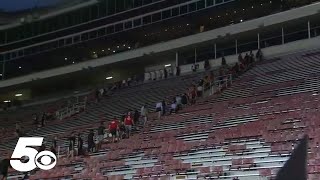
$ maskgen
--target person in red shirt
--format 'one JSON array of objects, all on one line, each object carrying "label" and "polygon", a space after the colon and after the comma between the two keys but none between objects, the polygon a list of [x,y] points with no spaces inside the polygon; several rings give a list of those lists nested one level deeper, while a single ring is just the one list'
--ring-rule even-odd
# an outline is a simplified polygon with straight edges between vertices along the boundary
[{"label": "person in red shirt", "polygon": [[114,143],[116,139],[117,135],[117,131],[119,130],[118,122],[116,118],[116,117],[113,118],[115,119],[111,121],[109,125],[109,132],[111,133],[112,137],[112,142]]},{"label": "person in red shirt", "polygon": [[128,137],[129,138],[131,134],[132,127],[134,124],[133,117],[132,119],[131,112],[128,112],[128,113],[124,120],[125,130],[126,128],[126,133]]}]

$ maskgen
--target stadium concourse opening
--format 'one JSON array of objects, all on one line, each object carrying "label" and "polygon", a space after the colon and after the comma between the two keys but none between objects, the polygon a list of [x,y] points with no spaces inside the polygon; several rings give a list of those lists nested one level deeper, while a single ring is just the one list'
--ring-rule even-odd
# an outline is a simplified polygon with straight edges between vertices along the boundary
[{"label": "stadium concourse opening", "polygon": [[46,7],[38,7],[28,11],[6,12],[0,27],[0,179],[61,180],[79,179],[104,180],[154,179],[167,180],[185,179],[270,180],[320,180],[319,134],[320,130],[319,113],[320,41],[320,2],[313,0],[293,1],[235,0],[76,0],[69,3]]}]

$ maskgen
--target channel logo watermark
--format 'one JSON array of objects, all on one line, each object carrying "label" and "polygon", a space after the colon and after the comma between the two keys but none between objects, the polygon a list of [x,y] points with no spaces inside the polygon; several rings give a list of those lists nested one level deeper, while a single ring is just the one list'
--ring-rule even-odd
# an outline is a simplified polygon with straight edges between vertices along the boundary
[{"label": "channel logo watermark", "polygon": [[57,158],[55,154],[50,151],[45,151],[37,152],[39,151],[33,148],[34,147],[38,147],[42,146],[43,141],[43,137],[20,137],[17,144],[11,157],[13,159],[22,159],[28,156],[28,160],[24,162],[22,162],[19,160],[10,160],[10,163],[13,169],[14,169],[21,172],[26,172],[31,171],[37,167],[43,170],[49,170],[55,167],[55,166],[57,162]]}]

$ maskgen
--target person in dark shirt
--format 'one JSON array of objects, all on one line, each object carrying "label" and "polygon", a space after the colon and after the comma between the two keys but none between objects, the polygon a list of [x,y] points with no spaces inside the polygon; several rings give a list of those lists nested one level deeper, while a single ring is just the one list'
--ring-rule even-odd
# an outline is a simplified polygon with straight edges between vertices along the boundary
[{"label": "person in dark shirt", "polygon": [[121,122],[120,126],[119,127],[119,139],[125,139],[126,137],[126,131],[125,127],[124,122]]},{"label": "person in dark shirt", "polygon": [[56,155],[57,155],[57,137],[55,137],[52,141],[51,148],[50,146],[50,151]]},{"label": "person in dark shirt", "polygon": [[177,66],[176,69],[176,76],[180,76],[180,74],[181,70],[179,66]]},{"label": "person in dark shirt", "polygon": [[47,114],[43,113],[41,121],[41,126],[44,127],[46,123],[46,115]]},{"label": "person in dark shirt", "polygon": [[166,79],[168,75],[168,73],[165,67],[164,70],[164,78]]},{"label": "person in dark shirt", "polygon": [[261,49],[259,49],[256,54],[256,57],[257,61],[262,61],[263,57],[263,53],[262,53]]},{"label": "person in dark shirt", "polygon": [[221,64],[223,66],[227,66],[227,63],[225,58],[223,54]]},{"label": "person in dark shirt", "polygon": [[205,70],[209,70],[211,67],[210,68],[210,63],[208,59],[207,58],[204,62],[204,68]]},{"label": "person in dark shirt", "polygon": [[162,115],[163,117],[166,113],[166,102],[164,99],[162,102]]},{"label": "person in dark shirt", "polygon": [[78,154],[77,152],[78,156],[83,155],[83,141],[81,137],[81,134],[78,134],[78,144],[77,142],[78,150]]},{"label": "person in dark shirt", "polygon": [[6,158],[8,159],[4,159],[0,161],[0,177],[2,176],[1,180],[7,180],[8,172],[9,167],[11,167],[10,160],[23,160],[20,158]]},{"label": "person in dark shirt", "polygon": [[94,138],[94,134],[93,130],[90,130],[90,133],[88,135],[88,152],[93,152],[94,146],[95,148]]},{"label": "person in dark shirt", "polygon": [[104,135],[105,131],[104,123],[102,122],[101,122],[99,127],[98,128],[98,142],[97,146],[98,150],[101,149],[101,146],[104,139]]},{"label": "person in dark shirt", "polygon": [[69,137],[68,141],[69,139],[69,150],[68,148],[69,151],[68,158],[69,156],[74,157],[74,155],[75,143],[76,139],[73,133],[72,134],[72,135],[73,136]]},{"label": "person in dark shirt", "polygon": [[182,96],[181,102],[183,105],[187,105],[188,103],[188,96],[185,92]]},{"label": "person in dark shirt", "polygon": [[0,163],[0,175],[2,175],[2,180],[6,180],[8,175],[8,171],[9,167],[11,167],[10,163],[10,159],[3,159]]},{"label": "person in dark shirt", "polygon": [[244,58],[244,64],[246,68],[247,68],[250,62],[250,57],[248,53],[247,52]]},{"label": "person in dark shirt", "polygon": [[134,115],[134,119],[133,119],[135,124],[137,124],[139,120],[140,114],[138,110],[135,110]]}]

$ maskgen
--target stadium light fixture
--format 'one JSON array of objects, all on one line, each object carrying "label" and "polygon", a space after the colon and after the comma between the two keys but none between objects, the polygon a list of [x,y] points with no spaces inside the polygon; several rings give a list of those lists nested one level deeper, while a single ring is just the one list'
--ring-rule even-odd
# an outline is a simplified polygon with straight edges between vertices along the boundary
[{"label": "stadium light fixture", "polygon": [[24,94],[19,93],[14,95],[17,97],[20,97]]},{"label": "stadium light fixture", "polygon": [[165,67],[170,67],[172,65],[170,64],[166,64]]},{"label": "stadium light fixture", "polygon": [[108,80],[114,79],[112,78],[114,77],[110,76],[105,78]]},{"label": "stadium light fixture", "polygon": [[6,100],[2,102],[6,103],[10,103],[12,101],[10,100]]}]

